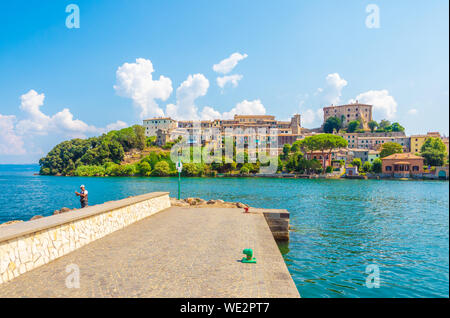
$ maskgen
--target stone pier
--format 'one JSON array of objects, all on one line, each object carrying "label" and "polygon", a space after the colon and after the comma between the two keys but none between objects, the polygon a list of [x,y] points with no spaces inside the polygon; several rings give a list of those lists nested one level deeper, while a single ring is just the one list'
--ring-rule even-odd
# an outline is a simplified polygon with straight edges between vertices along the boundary
[{"label": "stone pier", "polygon": [[[12,225],[0,229],[0,252],[2,280],[0,287],[0,297],[300,297],[276,244],[269,225],[271,219],[277,220],[270,226],[275,229],[285,217],[282,211],[244,213],[243,209],[233,208],[195,208],[171,207],[167,193],[153,193],[101,205],[36,220]],[[244,248],[253,248],[257,264],[247,264],[240,262]]]}]

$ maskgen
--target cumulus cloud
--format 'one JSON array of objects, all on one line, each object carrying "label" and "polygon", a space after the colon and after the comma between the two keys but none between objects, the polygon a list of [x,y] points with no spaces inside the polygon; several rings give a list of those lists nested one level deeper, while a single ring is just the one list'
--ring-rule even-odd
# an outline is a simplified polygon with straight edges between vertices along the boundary
[{"label": "cumulus cloud", "polygon": [[39,94],[34,90],[30,90],[30,91],[22,95],[20,108],[25,114],[27,118],[19,121],[16,126],[17,130],[20,134],[29,134],[46,135],[51,132],[55,132],[64,133],[69,136],[74,137],[83,137],[87,133],[95,133],[99,131],[95,126],[89,125],[78,119],[74,119],[72,114],[68,108],[66,108],[52,116],[44,114],[40,109],[44,103],[45,96],[43,93]]},{"label": "cumulus cloud", "polygon": [[199,97],[206,95],[209,87],[209,82],[207,78],[202,74],[196,74],[192,75],[189,75],[187,79],[177,88],[176,94],[177,100],[176,104],[168,104],[166,107],[166,114],[177,119],[199,119],[198,110],[197,106],[195,104],[195,100]]},{"label": "cumulus cloud", "polygon": [[320,106],[320,108],[316,109],[309,109],[299,112],[303,115],[301,117],[302,125],[309,126],[320,126],[323,121],[323,108],[321,107],[332,105],[330,104],[336,105],[340,103],[343,88],[348,84],[346,80],[341,77],[338,73],[331,73],[326,76],[325,80],[325,84],[323,88],[321,87],[316,90],[312,95],[306,94],[302,95],[302,99],[299,104],[299,108],[303,109],[303,106],[306,104],[307,100],[309,104]]},{"label": "cumulus cloud", "polygon": [[128,127],[128,124],[122,121],[119,120],[114,123],[108,124],[105,129],[105,132],[108,132],[114,130],[119,130]]},{"label": "cumulus cloud", "polygon": [[222,114],[218,111],[212,108],[212,107],[207,106],[205,107],[204,107],[200,115],[200,118],[203,120],[209,120],[220,119],[222,116]]},{"label": "cumulus cloud", "polygon": [[410,109],[408,112],[409,115],[416,115],[418,112],[418,110],[416,109]]},{"label": "cumulus cloud", "polygon": [[361,103],[366,104],[373,105],[373,110],[374,114],[382,118],[391,119],[395,117],[397,110],[397,103],[394,98],[390,95],[388,90],[384,89],[385,90],[371,90],[358,95],[354,100],[350,100],[350,102],[354,102],[357,100]]},{"label": "cumulus cloud", "polygon": [[243,78],[243,75],[236,74],[234,75],[228,75],[221,77],[217,77],[216,82],[217,80],[217,85],[222,88],[224,88],[227,83],[230,83],[233,87],[237,87],[238,86],[238,82]]},{"label": "cumulus cloud", "polygon": [[161,75],[157,81],[153,79],[152,74],[154,71],[153,65],[150,60],[142,58],[138,58],[135,63],[125,63],[116,70],[116,81],[117,83],[114,88],[119,96],[130,98],[132,99],[135,106],[139,109],[141,118],[152,116],[163,116],[164,114],[163,110],[159,107],[156,100],[166,101],[169,98],[172,92],[172,83],[170,79]]},{"label": "cumulus cloud", "polygon": [[1,130],[0,139],[0,155],[21,155],[26,153],[24,146],[24,142],[21,136],[17,135],[14,128],[14,122],[16,121],[16,117],[12,115],[8,116],[0,114],[0,132]]},{"label": "cumulus cloud", "polygon": [[230,119],[234,117],[234,115],[262,115],[266,114],[266,110],[264,106],[259,99],[258,99],[251,101],[245,100],[239,103],[232,109],[228,112],[223,113],[223,118],[226,119]]},{"label": "cumulus cloud", "polygon": [[321,96],[321,102],[327,105],[331,105],[331,104],[335,105],[339,104],[342,93],[342,89],[348,84],[346,80],[342,78],[338,73],[327,74],[326,80],[326,84],[324,88],[319,88],[315,94]]},{"label": "cumulus cloud", "polygon": [[166,115],[179,120],[201,120],[226,119],[233,118],[235,114],[244,115],[261,115],[266,113],[266,109],[259,99],[251,101],[245,100],[239,103],[228,112],[222,113],[210,106],[206,106],[200,111],[195,103],[196,99],[206,95],[209,87],[209,80],[202,74],[197,74],[193,75],[189,75],[187,79],[177,88],[176,92],[177,100],[175,104],[168,104],[166,107]]},{"label": "cumulus cloud", "polygon": [[302,113],[301,118],[301,122],[302,126],[308,125],[313,123],[315,121],[316,117],[316,113],[311,109],[308,109]]},{"label": "cumulus cloud", "polygon": [[[21,120],[17,120],[15,116],[10,116],[0,115],[0,126],[2,134],[0,136],[0,154],[24,155],[34,153],[35,149],[41,148],[34,144],[36,137],[47,136],[51,139],[70,138],[84,138],[90,135],[96,135],[117,129],[127,127],[126,123],[119,120],[104,127],[97,127],[86,123],[81,120],[75,118],[69,109],[65,108],[52,116],[46,114],[40,109],[44,104],[45,96],[43,93],[39,94],[35,90],[31,90],[20,97],[21,102],[20,106],[25,118]],[[37,142],[46,140],[37,138]],[[38,154],[42,154],[40,150]]]},{"label": "cumulus cloud", "polygon": [[229,73],[230,72],[235,68],[239,61],[240,61],[248,57],[248,55],[246,54],[241,54],[237,52],[232,54],[227,58],[226,58],[218,63],[218,64],[213,65],[213,70],[218,73],[225,74]]}]

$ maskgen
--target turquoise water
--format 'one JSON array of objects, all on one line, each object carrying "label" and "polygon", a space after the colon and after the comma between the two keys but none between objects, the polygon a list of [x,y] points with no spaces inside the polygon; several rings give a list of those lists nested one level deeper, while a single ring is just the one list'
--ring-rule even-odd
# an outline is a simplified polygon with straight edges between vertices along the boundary
[{"label": "turquoise water", "polygon": [[[288,246],[280,246],[287,264],[302,297],[449,297],[449,183],[444,181],[343,180],[259,179],[185,178],[182,185],[182,197],[220,198],[226,201],[241,201],[255,207],[288,209],[291,213],[291,240]],[[1,190],[0,223],[15,219],[27,220],[34,215],[51,215],[53,211],[64,206],[74,208],[80,205],[74,194],[80,184],[85,184],[89,192],[89,201],[91,205],[153,191],[170,191],[172,196],[176,196],[177,178],[97,178],[33,176],[39,166],[0,166],[0,186]],[[366,288],[366,265],[378,264],[380,273],[380,288]]]}]

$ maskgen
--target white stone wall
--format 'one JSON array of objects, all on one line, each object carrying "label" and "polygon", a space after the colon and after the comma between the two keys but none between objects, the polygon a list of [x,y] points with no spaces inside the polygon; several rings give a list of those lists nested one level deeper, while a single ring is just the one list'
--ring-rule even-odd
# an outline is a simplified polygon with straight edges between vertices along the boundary
[{"label": "white stone wall", "polygon": [[[8,281],[26,272],[71,252],[89,243],[151,215],[170,207],[170,202],[169,195],[167,194],[143,201],[134,203],[129,205],[77,220],[39,231],[14,238],[6,241],[0,242],[0,284]],[[78,213],[76,211],[68,213]]]}]

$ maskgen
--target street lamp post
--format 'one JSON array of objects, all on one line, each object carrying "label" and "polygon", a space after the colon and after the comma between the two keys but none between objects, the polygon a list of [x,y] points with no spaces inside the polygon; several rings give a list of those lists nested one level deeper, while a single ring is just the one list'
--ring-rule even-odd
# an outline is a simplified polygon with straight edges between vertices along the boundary
[{"label": "street lamp post", "polygon": [[176,166],[178,173],[178,200],[181,200],[181,176],[182,166],[182,162],[180,161],[178,161],[176,165]]}]

